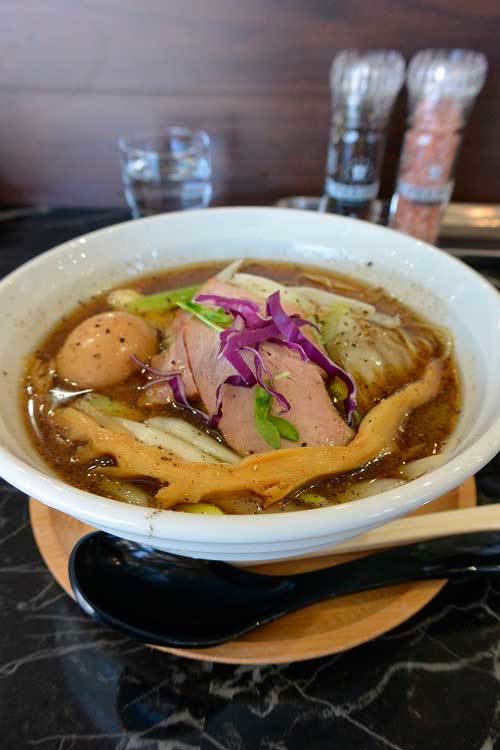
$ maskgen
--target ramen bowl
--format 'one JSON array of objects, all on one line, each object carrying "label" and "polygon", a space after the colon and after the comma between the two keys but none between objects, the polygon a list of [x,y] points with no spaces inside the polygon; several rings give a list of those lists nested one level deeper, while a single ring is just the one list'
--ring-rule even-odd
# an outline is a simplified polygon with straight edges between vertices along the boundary
[{"label": "ramen bowl", "polygon": [[[406,514],[455,487],[479,470],[500,448],[500,390],[497,385],[500,368],[500,296],[482,277],[448,254],[402,234],[364,222],[346,218],[278,208],[224,208],[160,215],[109,227],[60,245],[19,268],[0,283],[0,344],[2,395],[0,406],[0,475],[18,488],[50,506],[106,532],[177,554],[242,563],[258,562],[319,554],[345,539],[367,531]],[[149,272],[202,261],[229,260],[242,257],[305,263],[352,275],[371,284],[379,284],[434,322],[447,326],[453,334],[462,385],[463,408],[453,443],[444,463],[421,477],[392,490],[339,505],[284,514],[207,516],[147,508],[125,504],[73,487],[54,474],[32,445],[20,406],[19,385],[25,358],[59,319],[74,308],[76,301]]]}]

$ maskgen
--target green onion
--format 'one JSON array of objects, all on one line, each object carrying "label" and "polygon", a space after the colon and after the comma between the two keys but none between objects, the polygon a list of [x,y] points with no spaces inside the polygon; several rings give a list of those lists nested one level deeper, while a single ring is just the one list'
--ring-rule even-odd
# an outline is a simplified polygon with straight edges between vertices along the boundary
[{"label": "green onion", "polygon": [[151,496],[143,490],[131,483],[114,480],[103,476],[99,481],[100,489],[115,499],[126,503],[148,507],[152,500]]},{"label": "green onion", "polygon": [[233,317],[220,308],[210,308],[192,301],[179,300],[176,304],[181,309],[192,314],[206,325],[220,332],[229,326],[233,322]]},{"label": "green onion", "polygon": [[151,295],[144,295],[130,302],[126,306],[126,311],[133,313],[166,312],[175,308],[179,302],[189,302],[198,290],[198,286],[191,286],[173,290],[169,290]]},{"label": "green onion", "polygon": [[[347,395],[347,388],[344,382],[339,378],[335,378],[328,386],[328,390],[336,407],[343,416],[345,415],[344,402]],[[357,427],[361,422],[361,416],[359,410],[357,409],[352,412],[352,426]]]},{"label": "green onion", "polygon": [[294,426],[289,421],[282,418],[269,415],[267,420],[277,428],[280,435],[283,438],[293,442],[297,442],[299,438],[298,432]]},{"label": "green onion", "polygon": [[175,506],[174,510],[189,513],[195,514],[218,515],[224,515],[223,511],[218,507],[212,504],[199,502],[201,503],[182,503]]},{"label": "green onion", "polygon": [[348,394],[347,388],[346,384],[339,378],[337,376],[329,386],[329,391],[332,396],[335,403],[344,401]]},{"label": "green onion", "polygon": [[110,398],[110,397],[97,393],[90,393],[81,399],[97,410],[105,416],[125,418],[136,421],[142,419],[142,413],[137,409],[119,401]]},{"label": "green onion", "polygon": [[270,414],[272,403],[272,396],[263,388],[257,385],[256,390],[254,417],[255,425],[258,432],[265,442],[275,449],[279,449],[281,445],[281,437],[294,442],[298,441],[299,437],[297,430],[289,421],[280,417],[276,417]]},{"label": "green onion", "polygon": [[273,381],[274,383],[284,379],[286,379],[290,377],[290,371],[283,371],[273,377]]},{"label": "green onion", "polygon": [[279,449],[281,442],[279,430],[276,425],[269,421],[269,414],[272,397],[261,387],[257,385],[256,392],[254,417],[256,429],[265,442],[275,449]]},{"label": "green onion", "polygon": [[299,497],[299,501],[303,502],[309,505],[313,505],[319,507],[321,507],[327,504],[327,499],[323,496],[315,493],[309,492],[303,492]]}]

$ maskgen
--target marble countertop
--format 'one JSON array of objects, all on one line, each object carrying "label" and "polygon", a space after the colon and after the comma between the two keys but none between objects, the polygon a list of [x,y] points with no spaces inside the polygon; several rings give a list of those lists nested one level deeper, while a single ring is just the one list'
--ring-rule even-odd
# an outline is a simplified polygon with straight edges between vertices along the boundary
[{"label": "marble countertop", "polygon": [[[29,524],[26,497],[3,482],[0,491],[0,750],[237,750],[351,750],[437,750],[447,746],[456,750],[493,750],[500,747],[500,579],[448,584],[437,598],[410,621],[373,642],[340,655],[292,665],[240,667],[194,662],[160,654],[89,620],[51,578],[38,553]],[[8,272],[37,253],[81,233],[127,218],[123,211],[41,210],[0,221],[0,276]],[[491,502],[500,498],[500,458],[495,459],[478,476],[480,502]],[[495,276],[493,259],[484,271]]]}]

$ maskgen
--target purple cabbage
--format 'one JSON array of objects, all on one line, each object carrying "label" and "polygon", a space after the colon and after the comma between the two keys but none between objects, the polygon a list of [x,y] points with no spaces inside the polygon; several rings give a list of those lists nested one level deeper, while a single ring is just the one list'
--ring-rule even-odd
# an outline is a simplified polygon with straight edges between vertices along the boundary
[{"label": "purple cabbage", "polygon": [[337,377],[343,381],[347,389],[347,395],[343,403],[347,420],[351,425],[354,412],[357,408],[355,383],[349,374],[337,365],[311,341],[301,333],[298,323],[292,316],[288,316],[282,307],[278,291],[269,296],[266,305],[266,312],[274,321],[286,342],[299,345],[305,353],[309,360],[313,362],[326,372],[332,378]]},{"label": "purple cabbage", "polygon": [[239,316],[244,322],[246,326],[253,328],[257,327],[265,322],[259,313],[259,305],[252,301],[239,298],[231,298],[219,295],[202,293],[197,296],[194,301],[198,303],[207,303],[218,307],[231,314],[236,318]]},{"label": "purple cabbage", "polygon": [[[331,377],[339,377],[347,387],[347,396],[343,403],[347,420],[352,425],[353,414],[357,407],[355,384],[350,375],[332,361],[326,354],[301,332],[302,326],[309,325],[319,330],[315,324],[296,315],[288,315],[281,305],[280,292],[278,291],[269,296],[266,303],[266,317],[260,316],[258,304],[249,300],[224,297],[220,295],[202,294],[196,298],[196,302],[206,302],[220,307],[234,316],[236,321],[238,317],[244,322],[244,328],[234,326],[220,333],[220,356],[225,358],[235,370],[238,375],[231,375],[217,387],[216,411],[211,420],[212,425],[217,425],[222,415],[222,392],[224,384],[250,388],[259,383],[280,405],[282,414],[290,410],[290,405],[287,399],[273,387],[271,374],[265,366],[260,349],[262,344],[266,342],[281,345],[298,353],[302,360],[313,362]],[[242,355],[243,351],[253,353],[253,370]]]},{"label": "purple cabbage", "polygon": [[[220,333],[220,357],[224,357],[232,366],[236,373],[227,377],[217,388],[215,413],[210,417],[209,425],[216,428],[222,416],[223,389],[225,385],[250,388],[258,384],[268,392],[280,405],[282,415],[292,408],[285,396],[273,387],[273,379],[262,357],[261,346],[265,343],[277,344],[296,352],[303,361],[311,361],[321,368],[330,378],[339,377],[347,387],[347,395],[343,403],[348,424],[352,424],[353,414],[357,408],[355,383],[349,374],[333,362],[324,352],[302,333],[301,328],[307,325],[319,329],[315,324],[296,315],[288,315],[281,305],[280,292],[276,291],[267,298],[265,318],[260,313],[258,304],[250,300],[226,297],[213,294],[199,294],[194,301],[214,305],[233,315],[235,324]],[[180,372],[173,371],[164,373],[141,362],[134,356],[135,361],[153,378],[144,388],[166,381],[171,387],[176,402],[193,409],[187,400]],[[244,357],[243,353],[251,354],[253,367]]]},{"label": "purple cabbage", "polygon": [[141,386],[143,390],[162,384],[168,384],[171,388],[174,399],[176,403],[203,417],[206,421],[209,419],[208,415],[192,406],[187,399],[184,386],[182,379],[182,372],[173,370],[169,371],[163,371],[153,367],[142,361],[134,354],[132,358],[135,363],[139,365],[144,372],[151,376],[148,382]]}]

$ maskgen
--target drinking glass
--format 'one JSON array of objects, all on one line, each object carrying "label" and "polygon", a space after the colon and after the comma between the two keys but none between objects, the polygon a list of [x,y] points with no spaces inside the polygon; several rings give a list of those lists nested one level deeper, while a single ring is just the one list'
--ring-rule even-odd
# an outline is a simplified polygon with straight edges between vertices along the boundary
[{"label": "drinking glass", "polygon": [[118,145],[120,151],[123,186],[126,200],[134,218],[164,212],[207,207],[212,197],[210,143],[209,135],[201,130],[191,130],[185,127],[171,126],[159,131],[135,136],[119,138]]}]

